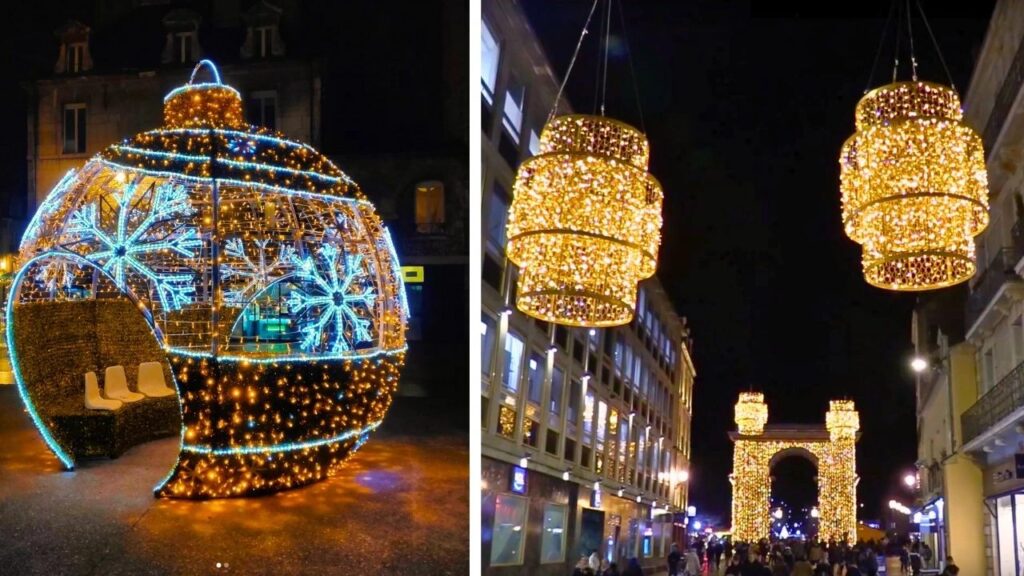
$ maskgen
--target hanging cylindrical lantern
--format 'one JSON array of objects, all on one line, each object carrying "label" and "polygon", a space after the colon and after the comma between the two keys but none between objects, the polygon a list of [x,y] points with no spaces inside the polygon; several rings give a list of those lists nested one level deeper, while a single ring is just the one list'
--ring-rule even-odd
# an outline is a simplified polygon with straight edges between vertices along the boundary
[{"label": "hanging cylindrical lantern", "polygon": [[631,126],[602,116],[568,115],[553,119],[542,132],[539,154],[524,162],[518,169],[508,223],[508,256],[519,268],[517,308],[528,315],[545,321],[572,326],[604,327],[626,324],[632,319],[639,281],[655,273],[662,221],[661,210],[663,195],[659,182],[647,172],[650,149],[645,135]]},{"label": "hanging cylindrical lantern", "polygon": [[881,288],[903,291],[931,290],[967,281],[976,271],[974,238],[988,225],[987,175],[982,143],[977,133],[963,122],[959,96],[949,86],[917,81],[888,84],[867,93],[856,106],[856,133],[845,142],[840,157],[841,174],[842,214],[846,235],[863,246],[863,273],[868,283]]}]

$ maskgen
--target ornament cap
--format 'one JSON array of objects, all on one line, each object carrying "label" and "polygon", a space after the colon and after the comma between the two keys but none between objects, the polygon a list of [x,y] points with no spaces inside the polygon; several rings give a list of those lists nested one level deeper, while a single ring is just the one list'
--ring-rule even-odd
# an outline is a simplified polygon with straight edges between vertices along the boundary
[{"label": "ornament cap", "polygon": [[[218,69],[212,61],[204,59],[195,66],[188,83],[171,91],[164,97],[164,123],[166,127],[177,128],[240,128],[245,126],[241,95],[237,90],[222,83]],[[213,79],[209,82],[196,82],[196,76],[202,67],[208,68]]]}]

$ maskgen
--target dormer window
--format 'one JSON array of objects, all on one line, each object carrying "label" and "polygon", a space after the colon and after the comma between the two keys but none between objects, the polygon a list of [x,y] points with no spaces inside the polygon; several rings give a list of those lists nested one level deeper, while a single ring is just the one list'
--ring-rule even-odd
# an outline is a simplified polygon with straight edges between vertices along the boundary
[{"label": "dormer window", "polygon": [[254,29],[256,42],[256,57],[263,58],[267,58],[272,54],[273,40],[273,28],[269,26],[262,26]]},{"label": "dormer window", "polygon": [[240,47],[240,53],[243,58],[250,59],[262,59],[283,56],[285,52],[285,46],[280,34],[279,24],[282,11],[277,7],[264,0],[255,4],[242,16],[246,26],[246,35],[244,44]]},{"label": "dormer window", "polygon": [[85,55],[85,42],[74,42],[68,45],[64,52],[64,70],[70,73],[77,73],[82,71],[82,60]]},{"label": "dormer window", "polygon": [[171,10],[163,17],[163,24],[165,32],[165,43],[161,58],[163,64],[190,64],[198,61],[202,57],[202,52],[199,42],[198,31],[201,21],[200,15],[192,10],[183,8]]},{"label": "dormer window", "polygon": [[191,51],[193,44],[196,43],[196,36],[195,32],[180,32],[174,34],[174,52],[177,63],[188,63],[196,61]]},{"label": "dormer window", "polygon": [[60,42],[60,48],[55,68],[55,74],[81,74],[93,68],[89,50],[89,38],[90,28],[81,23],[76,21],[71,21],[55,32]]}]

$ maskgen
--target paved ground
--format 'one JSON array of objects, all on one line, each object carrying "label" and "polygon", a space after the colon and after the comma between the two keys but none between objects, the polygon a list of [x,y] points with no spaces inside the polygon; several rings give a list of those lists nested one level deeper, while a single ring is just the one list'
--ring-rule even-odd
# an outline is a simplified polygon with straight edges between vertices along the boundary
[{"label": "paved ground", "polygon": [[161,440],[133,448],[118,459],[88,462],[73,472],[63,472],[34,429],[13,386],[0,387],[0,574],[34,575],[203,574],[453,574],[468,574],[468,433],[464,427],[443,424],[443,403],[421,398],[399,398],[382,427],[336,477],[305,488],[266,497],[195,502],[154,499],[151,489],[170,469],[177,454],[177,439]]}]

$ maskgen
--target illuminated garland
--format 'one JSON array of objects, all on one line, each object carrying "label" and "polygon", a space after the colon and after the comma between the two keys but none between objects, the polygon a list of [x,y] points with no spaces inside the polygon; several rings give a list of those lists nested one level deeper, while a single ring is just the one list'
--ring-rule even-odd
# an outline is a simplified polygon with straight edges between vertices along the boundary
[{"label": "illuminated garland", "polygon": [[[42,302],[128,296],[149,322],[155,342],[166,352],[179,397],[183,426],[179,462],[155,490],[160,496],[202,498],[264,493],[303,485],[329,476],[383,420],[395,391],[406,348],[405,331],[408,309],[398,259],[388,231],[357,185],[314,148],[244,124],[239,92],[221,84],[214,65],[205,60],[195,68],[210,67],[214,82],[187,84],[165,97],[164,128],[142,133],[103,151],[79,170],[68,174],[42,204],[21,244],[22,267],[12,285],[8,309]],[[32,382],[22,382],[15,369],[23,399],[48,444],[69,469],[75,462],[54,439],[32,401]],[[17,340],[8,323],[8,345]]]},{"label": "illuminated garland", "polygon": [[928,82],[896,82],[868,92],[856,106],[856,133],[847,140],[840,153],[842,214],[846,235],[863,246],[863,274],[868,283],[884,289],[914,291],[941,288],[969,280],[976,272],[974,239],[988,224],[988,192],[985,159],[981,139],[974,130],[963,122],[959,97],[953,89]]},{"label": "illuminated garland", "polygon": [[[852,401],[832,401],[826,417],[826,428],[830,439],[814,440],[769,439],[762,436],[767,415],[767,408],[760,393],[743,393],[736,407],[736,421],[740,431],[734,439],[733,471],[729,478],[732,485],[732,531],[736,541],[755,542],[769,537],[772,523],[770,506],[772,461],[779,453],[794,449],[808,452],[813,456],[818,472],[818,506],[820,513],[818,537],[822,539],[852,542],[856,537],[856,487],[859,481],[855,470],[856,456],[855,450],[856,434],[860,424]],[[754,422],[749,421],[752,413]]]}]

